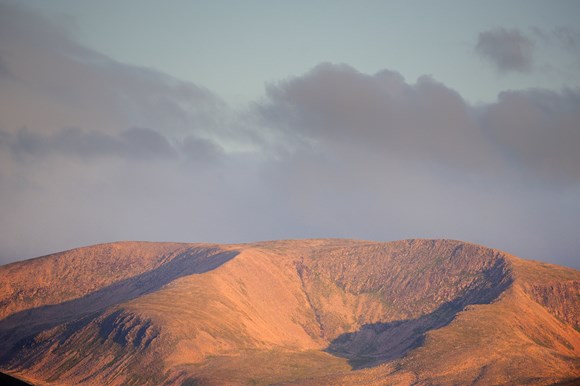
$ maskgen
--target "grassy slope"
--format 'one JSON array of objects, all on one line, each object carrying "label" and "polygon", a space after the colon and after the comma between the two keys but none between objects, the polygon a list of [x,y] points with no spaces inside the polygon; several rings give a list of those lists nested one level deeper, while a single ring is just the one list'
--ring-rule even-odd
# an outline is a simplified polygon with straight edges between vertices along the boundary
[{"label": "grassy slope", "polygon": [[577,283],[580,279],[580,272],[566,268],[526,261],[509,256],[516,282],[498,300],[490,304],[468,306],[464,311],[459,313],[450,325],[428,332],[425,343],[403,358],[375,368],[310,380],[306,384],[365,384],[372,385],[395,384],[410,384],[420,380],[419,384],[550,384],[567,380],[577,380],[580,376],[580,334],[568,323],[551,313],[549,309],[539,304],[529,292],[531,286],[540,284],[549,286],[556,282]]},{"label": "grassy slope", "polygon": [[209,245],[194,245],[175,243],[119,242],[76,249],[28,260],[0,266],[0,275],[3,279],[0,283],[0,319],[11,314],[41,306],[56,304],[77,299],[113,284],[155,269],[184,253],[188,252],[194,247],[209,249]]},{"label": "grassy slope", "polygon": [[[522,260],[471,244],[427,240],[384,244],[343,240],[309,240],[277,242],[221,247],[242,252],[216,269],[200,274],[171,276],[172,280],[157,290],[108,308],[83,324],[57,327],[38,336],[24,374],[42,379],[50,378],[66,384],[85,382],[117,384],[200,382],[205,384],[242,383],[266,384],[278,382],[306,381],[313,384],[352,383],[379,384],[408,384],[418,379],[435,383],[515,383],[532,381],[543,383],[579,376],[580,334],[573,327],[578,305],[576,285],[580,280],[578,271]],[[350,371],[353,361],[370,342],[383,342],[378,346],[387,347],[392,339],[388,332],[364,332],[339,348],[353,354],[333,355],[323,352],[339,335],[360,330],[369,323],[416,319],[435,311],[445,303],[464,295],[466,304],[486,302],[492,292],[484,286],[491,278],[481,270],[494,268],[492,262],[506,260],[514,283],[492,304],[467,305],[447,326],[435,329],[430,318],[420,322],[428,329],[422,345],[410,351],[403,341],[400,355],[368,369]],[[126,275],[161,265],[177,256],[187,245],[167,244],[163,246],[146,245],[144,266]],[[121,257],[121,261],[138,261],[139,247],[131,245],[131,258]],[[370,352],[370,358],[382,358],[380,348]],[[155,253],[173,257],[161,261]]]}]

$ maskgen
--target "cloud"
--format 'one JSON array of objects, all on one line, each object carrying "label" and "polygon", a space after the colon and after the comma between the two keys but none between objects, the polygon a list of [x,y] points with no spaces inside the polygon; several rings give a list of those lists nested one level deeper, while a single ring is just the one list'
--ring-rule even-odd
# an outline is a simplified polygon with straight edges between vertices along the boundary
[{"label": "cloud", "polygon": [[131,128],[123,131],[118,135],[109,134],[96,131],[86,131],[76,128],[58,130],[54,133],[44,134],[31,131],[27,129],[20,129],[14,134],[7,132],[1,134],[2,142],[7,149],[17,157],[42,157],[54,155],[77,158],[110,157],[132,158],[144,160],[151,160],[176,156],[176,151],[166,138],[151,129],[139,128]]},{"label": "cloud", "polygon": [[0,125],[5,130],[16,131],[25,125],[30,130],[57,131],[65,127],[76,127],[96,131],[119,132],[131,127],[162,127],[166,134],[182,138],[189,135],[196,135],[204,137],[219,137],[216,119],[227,109],[223,100],[204,88],[172,77],[151,69],[121,63],[78,44],[68,31],[33,13],[11,5],[0,4]]},{"label": "cloud", "polygon": [[314,143],[339,143],[401,159],[430,161],[461,166],[477,165],[484,166],[485,156],[489,149],[476,124],[470,108],[458,93],[429,77],[421,77],[416,84],[409,84],[396,72],[385,70],[373,75],[363,74],[346,65],[321,64],[303,76],[272,84],[267,89],[268,101],[259,106],[259,113],[268,126],[277,128]]},{"label": "cloud", "polygon": [[244,111],[234,111],[210,90],[150,69],[120,63],[79,44],[67,31],[30,12],[4,5],[0,12],[0,176],[0,262],[6,262],[93,243],[125,239],[161,241],[245,242],[269,239],[340,237],[385,240],[413,237],[447,237],[482,243],[527,257],[577,266],[577,245],[580,181],[577,152],[580,90],[524,90],[504,92],[494,103],[475,106],[466,102],[459,93],[429,76],[410,82],[391,69],[368,75],[346,65],[323,63],[304,74],[269,84],[263,98]]},{"label": "cloud", "polygon": [[6,65],[1,57],[0,58],[0,78],[3,77],[10,77],[11,75],[7,65]]},{"label": "cloud", "polygon": [[580,89],[571,89],[558,92],[534,89],[523,91],[507,91],[500,94],[497,102],[488,105],[482,119],[482,125],[493,143],[514,165],[530,174],[529,178],[542,178],[549,181],[563,181],[574,184],[580,183],[580,153],[577,148],[580,143]]},{"label": "cloud", "polygon": [[220,141],[224,140],[232,147],[242,135],[243,125],[232,121],[233,113],[221,98],[203,87],[177,79],[152,69],[121,63],[79,44],[69,31],[35,13],[14,5],[0,3],[0,261],[5,262],[77,246],[119,239],[156,239],[211,240],[204,227],[210,222],[204,220],[226,200],[218,187],[228,185],[215,180],[217,172],[223,173],[224,151]]},{"label": "cloud", "polygon": [[580,183],[580,153],[575,149],[580,140],[580,90],[570,89],[559,92],[541,90],[511,91],[500,94],[497,102],[478,106],[470,106],[455,91],[428,77],[422,77],[414,84],[409,84],[397,73],[385,70],[373,75],[362,74],[349,66],[322,64],[303,76],[272,84],[268,89],[268,100],[259,106],[258,111],[266,125],[288,133],[287,142],[293,137],[318,148],[341,148],[341,154],[348,152],[367,155],[372,152],[385,159],[393,159],[400,163],[421,163],[432,167],[436,165],[460,172],[476,173],[482,176],[501,173],[525,173],[529,177],[570,184]]},{"label": "cloud", "polygon": [[534,42],[519,31],[515,29],[510,30],[500,28],[479,33],[477,44],[475,49],[477,53],[494,65],[499,73],[503,74],[511,72],[529,72],[532,68],[533,64]]},{"label": "cloud", "polygon": [[[485,105],[470,106],[455,91],[428,77],[421,78],[414,84],[408,83],[396,72],[385,70],[373,75],[363,74],[346,65],[321,64],[306,74],[270,84],[267,90],[267,98],[255,108],[262,124],[279,133],[288,150],[283,158],[264,167],[264,180],[271,182],[267,189],[289,209],[292,226],[313,237],[330,233],[337,236],[379,239],[387,237],[403,238],[418,234],[424,237],[456,237],[511,250],[524,256],[557,255],[569,265],[574,260],[573,231],[579,227],[578,221],[560,213],[577,213],[580,209],[572,198],[580,188],[580,158],[575,148],[579,142],[580,113],[579,90],[548,91],[544,90],[513,91],[502,93],[496,102]],[[481,239],[479,235],[486,235],[492,242]]]}]

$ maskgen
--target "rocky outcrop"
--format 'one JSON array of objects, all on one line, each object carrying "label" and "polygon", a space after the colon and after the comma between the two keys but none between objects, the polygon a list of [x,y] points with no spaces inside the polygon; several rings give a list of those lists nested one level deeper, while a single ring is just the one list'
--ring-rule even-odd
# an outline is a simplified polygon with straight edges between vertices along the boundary
[{"label": "rocky outcrop", "polygon": [[534,300],[546,308],[552,314],[562,321],[573,326],[580,332],[580,281],[570,281],[555,282],[540,284],[535,284],[526,286],[526,290]]},{"label": "rocky outcrop", "polygon": [[574,270],[525,261],[490,248],[452,240],[408,240],[386,243],[334,239],[272,242],[227,246],[159,243],[117,243],[85,248],[1,267],[6,279],[0,286],[0,340],[0,370],[42,382],[62,384],[201,384],[303,382],[314,384],[357,383],[374,384],[423,382],[437,384],[552,383],[580,377],[580,334],[578,329],[580,273]]}]

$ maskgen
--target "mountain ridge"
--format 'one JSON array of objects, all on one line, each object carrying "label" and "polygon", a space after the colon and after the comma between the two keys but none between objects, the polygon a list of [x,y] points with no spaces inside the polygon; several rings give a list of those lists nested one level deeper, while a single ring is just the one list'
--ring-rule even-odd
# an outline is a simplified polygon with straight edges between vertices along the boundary
[{"label": "mountain ridge", "polygon": [[[0,267],[0,274],[10,279],[0,283],[0,337],[9,349],[0,350],[0,370],[40,382],[130,384],[217,384],[297,382],[311,384],[365,383],[369,384],[454,383],[495,384],[519,382],[546,384],[580,378],[580,301],[580,274],[577,270],[524,260],[492,248],[456,240],[412,239],[385,243],[342,239],[306,239],[224,245],[208,244],[121,242],[94,245]],[[26,283],[32,272],[40,278]]]}]

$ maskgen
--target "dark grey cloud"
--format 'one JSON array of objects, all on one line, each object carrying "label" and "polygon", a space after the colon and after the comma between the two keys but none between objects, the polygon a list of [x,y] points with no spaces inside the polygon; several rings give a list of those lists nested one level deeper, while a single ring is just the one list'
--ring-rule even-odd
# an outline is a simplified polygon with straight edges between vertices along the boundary
[{"label": "dark grey cloud", "polygon": [[373,75],[363,74],[346,65],[321,64],[303,76],[272,84],[267,89],[268,101],[258,108],[260,116],[266,120],[268,125],[301,137],[306,141],[317,142],[345,143],[354,148],[361,148],[403,159],[425,160],[461,166],[477,165],[486,168],[488,149],[487,144],[477,126],[470,108],[458,93],[429,77],[422,77],[413,85],[406,83],[398,73],[386,70]]},{"label": "dark grey cloud", "polygon": [[[170,140],[158,132],[145,128],[132,128],[124,130],[117,134],[106,133],[95,131],[87,131],[77,128],[62,129],[52,133],[42,134],[23,128],[14,133],[0,130],[0,152],[18,162],[46,162],[47,158],[59,157],[68,159],[72,162],[77,161],[89,161],[97,159],[116,159],[151,163],[161,161],[173,161],[172,166],[179,167],[186,162],[190,166],[192,162],[204,165],[221,162],[225,154],[223,148],[212,141],[191,135],[179,140]],[[4,169],[0,165],[0,172]]]},{"label": "dark grey cloud", "polygon": [[317,67],[302,77],[294,78],[271,85],[268,89],[269,100],[259,106],[258,111],[269,127],[275,127],[307,143],[325,146],[348,147],[350,152],[375,153],[400,162],[417,162],[485,175],[489,173],[496,174],[501,170],[522,173],[538,178],[570,184],[580,183],[580,152],[576,151],[580,140],[580,91],[571,89],[558,92],[542,90],[512,91],[500,94],[497,102],[475,107],[468,104],[454,91],[430,78],[420,78],[416,84],[408,84],[396,73],[385,71],[372,75],[361,74],[349,66],[325,64]]},{"label": "dark grey cloud", "polygon": [[479,33],[477,44],[475,48],[477,53],[490,62],[495,66],[499,73],[518,72],[527,72],[531,70],[533,65],[534,43],[530,38],[524,35],[517,29],[508,30],[508,29],[500,28]]},{"label": "dark grey cloud", "polygon": [[62,129],[52,133],[44,134],[35,132],[25,128],[19,130],[14,134],[4,131],[1,136],[3,145],[17,157],[40,157],[54,155],[77,158],[110,157],[132,158],[144,160],[151,160],[175,157],[178,153],[164,136],[150,129],[142,128],[131,128],[123,131],[117,135],[95,131],[86,131],[76,128]]},{"label": "dark grey cloud", "polygon": [[551,181],[563,181],[574,184],[580,183],[580,153],[578,149],[580,142],[580,89],[557,92],[542,90],[508,91],[500,94],[497,102],[488,105],[482,119],[482,124],[490,139],[514,165],[530,174],[530,178],[541,178]]}]

